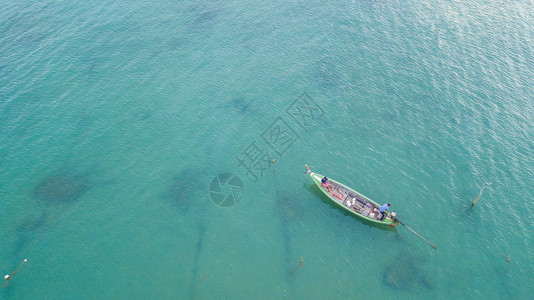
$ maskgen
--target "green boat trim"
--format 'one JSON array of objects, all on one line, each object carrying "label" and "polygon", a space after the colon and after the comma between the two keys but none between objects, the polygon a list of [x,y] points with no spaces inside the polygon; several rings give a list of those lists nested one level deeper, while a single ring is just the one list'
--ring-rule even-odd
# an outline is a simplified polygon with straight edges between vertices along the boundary
[{"label": "green boat trim", "polygon": [[328,178],[328,184],[326,187],[322,185],[321,181],[324,176],[320,174],[312,172],[306,164],[306,168],[315,185],[332,201],[347,211],[363,219],[381,225],[385,225],[394,227],[400,224],[394,217],[394,212],[392,217],[388,212],[386,217],[382,222],[380,219],[382,215],[379,210],[380,205],[371,199],[362,194],[339,182],[332,179]]}]

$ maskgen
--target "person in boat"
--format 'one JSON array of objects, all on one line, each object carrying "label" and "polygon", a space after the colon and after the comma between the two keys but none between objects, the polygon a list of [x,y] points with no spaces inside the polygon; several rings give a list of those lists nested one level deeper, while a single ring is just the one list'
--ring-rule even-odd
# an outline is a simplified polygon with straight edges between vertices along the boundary
[{"label": "person in boat", "polygon": [[389,207],[392,205],[388,203],[383,205],[382,205],[379,210],[382,215],[381,219],[379,220],[383,221],[386,217],[389,210]]},{"label": "person in boat", "polygon": [[324,187],[330,192],[332,187],[331,186],[328,182],[328,178],[326,176],[321,179],[322,186]]}]

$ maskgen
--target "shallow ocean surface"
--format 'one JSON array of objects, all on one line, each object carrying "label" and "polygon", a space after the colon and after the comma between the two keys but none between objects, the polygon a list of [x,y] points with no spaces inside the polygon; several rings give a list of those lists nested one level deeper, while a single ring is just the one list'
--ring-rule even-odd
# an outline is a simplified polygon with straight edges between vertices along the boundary
[{"label": "shallow ocean surface", "polygon": [[[227,1],[0,1],[0,274],[11,274],[25,258],[29,259],[0,291],[0,299],[193,299],[399,299],[522,299],[533,295],[534,211],[534,25],[534,1],[433,1],[271,2]],[[304,173],[306,163],[316,172],[341,181],[380,203],[389,202],[405,224],[439,247],[435,250],[406,228],[384,229],[365,223],[330,204]],[[243,182],[224,187],[219,193],[238,196],[230,202],[211,201],[212,179],[227,172]],[[492,182],[473,209],[468,210],[485,181]]]}]

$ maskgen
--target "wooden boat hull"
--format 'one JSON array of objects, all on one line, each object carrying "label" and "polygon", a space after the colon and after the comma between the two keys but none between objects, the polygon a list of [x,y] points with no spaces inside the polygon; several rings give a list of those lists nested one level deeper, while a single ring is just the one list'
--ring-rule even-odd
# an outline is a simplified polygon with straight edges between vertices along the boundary
[{"label": "wooden boat hull", "polygon": [[[308,173],[317,187],[333,202],[350,213],[370,222],[380,225],[396,227],[399,223],[393,219],[389,215],[382,221],[376,218],[381,215],[379,211],[380,205],[371,199],[343,184],[329,178],[328,181],[332,187],[330,191],[322,185],[321,179],[325,176],[309,171]],[[348,205],[352,202],[357,202],[353,205]]]}]

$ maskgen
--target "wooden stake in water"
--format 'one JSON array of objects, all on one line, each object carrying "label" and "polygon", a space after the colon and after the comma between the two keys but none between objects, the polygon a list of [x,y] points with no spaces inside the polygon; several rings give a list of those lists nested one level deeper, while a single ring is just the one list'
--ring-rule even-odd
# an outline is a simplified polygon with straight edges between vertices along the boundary
[{"label": "wooden stake in water", "polygon": [[22,266],[22,265],[28,261],[28,259],[24,259],[24,260],[18,268],[10,275],[5,275],[4,277],[6,281],[4,285],[2,286],[4,287],[8,285],[9,281],[19,270]]},{"label": "wooden stake in water", "polygon": [[303,256],[301,256],[300,262],[295,269],[290,270],[291,273],[293,273],[298,270],[298,269],[303,267]]},{"label": "wooden stake in water", "polygon": [[206,278],[208,274],[206,273],[204,277],[197,285],[194,292],[194,296],[193,299],[195,299],[197,290],[198,290],[198,288],[200,285]]},{"label": "wooden stake in water", "polygon": [[487,182],[486,182],[481,189],[479,194],[477,198],[473,201],[470,208],[474,208],[473,207],[479,199],[480,198],[485,187],[490,185],[493,183]]}]

